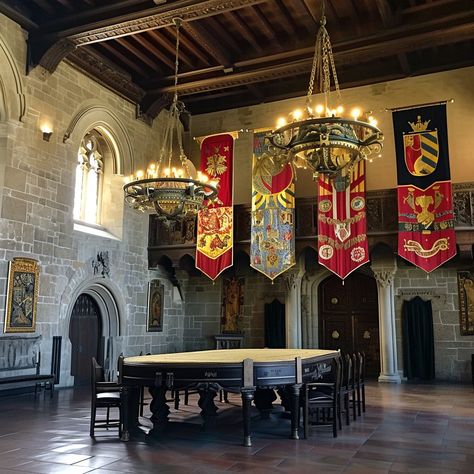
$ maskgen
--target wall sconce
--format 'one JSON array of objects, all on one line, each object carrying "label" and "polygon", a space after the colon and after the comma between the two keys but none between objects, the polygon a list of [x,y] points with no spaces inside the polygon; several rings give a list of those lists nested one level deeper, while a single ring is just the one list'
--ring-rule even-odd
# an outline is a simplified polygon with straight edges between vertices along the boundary
[{"label": "wall sconce", "polygon": [[52,134],[53,133],[52,129],[48,126],[47,125],[43,125],[41,128],[43,140],[47,142],[49,142]]}]

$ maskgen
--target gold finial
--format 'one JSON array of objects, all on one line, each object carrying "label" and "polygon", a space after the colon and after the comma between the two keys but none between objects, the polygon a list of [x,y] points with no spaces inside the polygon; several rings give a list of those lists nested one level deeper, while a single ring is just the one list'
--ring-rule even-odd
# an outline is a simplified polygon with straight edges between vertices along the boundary
[{"label": "gold finial", "polygon": [[419,132],[426,131],[428,127],[430,120],[429,120],[422,122],[421,120],[421,116],[417,116],[417,121],[415,122],[408,122],[409,124],[412,128],[414,132]]}]

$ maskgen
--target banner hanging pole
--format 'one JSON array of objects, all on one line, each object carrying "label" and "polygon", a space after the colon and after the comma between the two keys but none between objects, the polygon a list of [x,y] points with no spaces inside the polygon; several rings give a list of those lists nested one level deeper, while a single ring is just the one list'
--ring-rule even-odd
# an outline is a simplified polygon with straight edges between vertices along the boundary
[{"label": "banner hanging pole", "polygon": [[419,108],[429,106],[440,105],[450,103],[454,103],[454,98],[450,98],[445,100],[430,102],[399,107],[391,108],[387,108],[383,109],[387,112],[389,111],[393,112],[415,108]]}]

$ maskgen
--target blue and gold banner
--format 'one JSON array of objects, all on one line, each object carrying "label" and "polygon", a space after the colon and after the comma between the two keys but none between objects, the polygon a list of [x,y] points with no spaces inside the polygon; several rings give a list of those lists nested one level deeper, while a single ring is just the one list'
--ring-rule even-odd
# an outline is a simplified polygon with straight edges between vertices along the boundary
[{"label": "blue and gold banner", "polygon": [[295,206],[294,183],[294,171],[292,163],[281,166],[274,162],[268,153],[268,146],[265,141],[266,132],[254,133],[253,155],[251,240],[251,266],[265,275],[272,280],[295,264],[294,210]]},{"label": "blue and gold banner", "polygon": [[414,108],[394,112],[393,117],[397,163],[398,191],[398,217],[399,227],[398,250],[399,255],[427,272],[431,272],[456,254],[456,240],[454,228],[454,217],[450,176],[449,158],[447,134],[446,104]]}]

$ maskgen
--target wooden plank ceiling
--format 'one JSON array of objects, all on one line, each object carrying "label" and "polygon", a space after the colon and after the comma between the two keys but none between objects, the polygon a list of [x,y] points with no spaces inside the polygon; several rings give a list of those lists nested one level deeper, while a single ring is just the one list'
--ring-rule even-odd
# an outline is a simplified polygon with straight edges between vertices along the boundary
[{"label": "wooden plank ceiling", "polygon": [[[136,104],[139,116],[152,120],[168,103],[173,89],[175,31],[172,21],[176,16],[182,18],[180,57],[179,94],[192,114],[197,114],[298,96],[306,94],[314,44],[321,8],[320,0],[0,0],[0,11],[17,22],[28,31],[29,69],[40,65],[53,73],[61,60],[65,60]],[[332,40],[341,88],[466,66],[474,64],[474,0],[326,0],[327,27]]]}]

